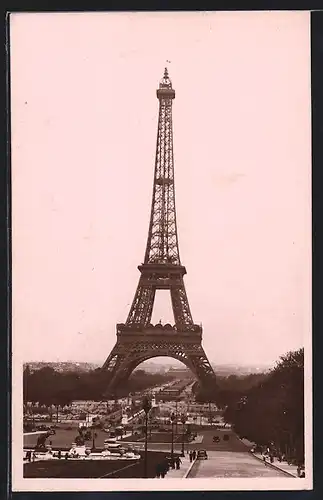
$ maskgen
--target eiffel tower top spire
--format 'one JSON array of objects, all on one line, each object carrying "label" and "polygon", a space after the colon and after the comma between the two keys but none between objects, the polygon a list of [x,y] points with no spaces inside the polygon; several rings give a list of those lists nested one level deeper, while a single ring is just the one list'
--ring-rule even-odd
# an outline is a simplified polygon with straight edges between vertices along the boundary
[{"label": "eiffel tower top spire", "polygon": [[159,112],[157,138],[155,164],[153,192],[149,230],[145,255],[144,264],[167,264],[180,265],[180,261],[176,221],[174,171],[173,137],[172,120],[172,102],[175,97],[175,91],[170,80],[167,68],[165,68],[163,77],[160,82],[157,91],[157,97],[159,101]]},{"label": "eiffel tower top spire", "polygon": [[172,89],[172,83],[169,77],[167,66],[166,68],[165,66],[164,73],[162,80],[161,80],[159,85],[159,89],[168,88],[168,89]]}]

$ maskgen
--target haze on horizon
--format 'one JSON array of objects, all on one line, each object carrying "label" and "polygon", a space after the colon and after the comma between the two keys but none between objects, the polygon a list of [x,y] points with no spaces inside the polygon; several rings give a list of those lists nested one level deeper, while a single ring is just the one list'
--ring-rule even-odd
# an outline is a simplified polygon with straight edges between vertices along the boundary
[{"label": "haze on horizon", "polygon": [[[173,109],[176,202],[180,257],[188,272],[184,279],[194,322],[203,324],[203,345],[211,363],[270,366],[285,352],[302,347],[311,333],[311,172],[309,32],[307,19],[301,12],[268,12],[166,13],[136,13],[18,14],[11,17],[13,316],[13,350],[18,360],[104,362],[116,340],[115,325],[126,320],[139,278],[138,267],[144,256],[150,213],[158,113],[157,89],[166,61],[176,94]],[[169,297],[161,292],[156,298],[153,322],[172,322]]]}]

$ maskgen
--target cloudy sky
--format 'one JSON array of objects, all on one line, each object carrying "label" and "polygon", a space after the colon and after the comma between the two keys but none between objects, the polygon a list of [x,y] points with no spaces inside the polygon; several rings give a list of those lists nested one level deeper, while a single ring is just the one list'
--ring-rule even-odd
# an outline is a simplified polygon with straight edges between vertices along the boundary
[{"label": "cloudy sky", "polygon": [[[13,246],[13,352],[20,360],[72,360],[104,362],[115,342],[115,323],[125,321],[140,276],[136,266],[143,261],[149,222],[158,113],[156,90],[167,60],[176,95],[173,107],[176,201],[181,260],[188,270],[185,282],[194,321],[203,325],[203,344],[211,362],[269,364],[286,351],[302,346],[310,333],[310,171],[311,167],[310,128],[309,14],[305,12],[221,13],[140,13],[16,14],[11,19]],[[153,321],[172,321],[169,296],[162,291],[157,295]]]}]

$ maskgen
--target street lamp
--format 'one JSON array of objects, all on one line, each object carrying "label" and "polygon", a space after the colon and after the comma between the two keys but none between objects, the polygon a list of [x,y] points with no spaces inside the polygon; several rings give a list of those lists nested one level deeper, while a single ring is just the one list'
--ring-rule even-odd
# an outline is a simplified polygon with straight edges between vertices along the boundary
[{"label": "street lamp", "polygon": [[174,451],[174,423],[176,419],[176,415],[173,413],[172,413],[170,418],[171,420],[171,428],[172,432],[171,437],[171,459],[173,459]]},{"label": "street lamp", "polygon": [[143,406],[142,406],[145,413],[145,442],[144,463],[144,477],[147,478],[147,463],[148,433],[148,415],[152,405],[151,406],[151,401],[149,400],[147,396],[145,396],[143,400]]},{"label": "street lamp", "polygon": [[212,415],[211,405],[211,401],[209,401],[209,419],[211,426],[212,429],[213,420]]},{"label": "street lamp", "polygon": [[94,452],[95,450],[95,442],[96,434],[94,425],[92,422],[92,448]]},{"label": "street lamp", "polygon": [[186,456],[185,455],[184,450],[184,439],[185,433],[184,435],[185,427],[184,428],[186,421],[186,415],[183,414],[181,418],[182,426],[183,424],[182,435],[182,457]]},{"label": "street lamp", "polygon": [[150,425],[149,432],[149,436],[151,440],[152,437],[152,429],[153,431],[152,424],[153,426],[152,421],[152,416],[150,412],[149,417],[149,427]]}]

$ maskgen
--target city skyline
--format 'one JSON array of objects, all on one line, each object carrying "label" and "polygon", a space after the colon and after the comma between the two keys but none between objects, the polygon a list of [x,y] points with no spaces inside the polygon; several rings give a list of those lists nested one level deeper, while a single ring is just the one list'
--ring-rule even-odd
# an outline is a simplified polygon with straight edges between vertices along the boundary
[{"label": "city skyline", "polygon": [[[31,364],[64,364],[87,365],[92,366],[95,368],[100,367],[103,363],[99,360],[90,362],[73,360],[69,359],[56,360],[42,359],[30,359],[24,362],[24,366]],[[181,362],[173,358],[161,356],[156,358],[151,358],[144,362],[139,365],[136,369],[143,369],[147,366],[153,365],[157,367],[162,367],[164,366],[168,368],[172,366],[180,368],[187,369]],[[264,370],[274,366],[269,364],[245,364],[241,363],[239,364],[231,363],[233,364],[225,363],[216,363],[211,360],[210,361],[214,368],[227,368],[231,367],[235,368],[254,369],[262,369]]]},{"label": "city skyline", "polygon": [[[153,16],[143,25],[136,15],[87,17],[32,15],[26,25],[17,15],[12,24],[12,66],[13,182],[13,346],[20,359],[33,358],[104,362],[115,341],[115,325],[126,321],[139,276],[137,268],[144,256],[150,211],[157,127],[158,103],[155,95],[166,61],[176,94],[173,110],[174,120],[175,178],[180,256],[189,273],[184,278],[194,321],[203,325],[203,344],[211,362],[271,365],[285,352],[303,347],[310,330],[310,230],[310,93],[308,77],[309,61],[308,27],[302,16],[264,13],[249,17],[221,14],[194,16],[194,36],[190,31],[190,15],[182,17],[183,37],[177,47],[177,17]],[[169,297],[157,296],[153,322],[171,322]],[[239,31],[239,44],[231,43],[229,33]],[[164,45],[162,33],[167,26],[168,38]]]}]

